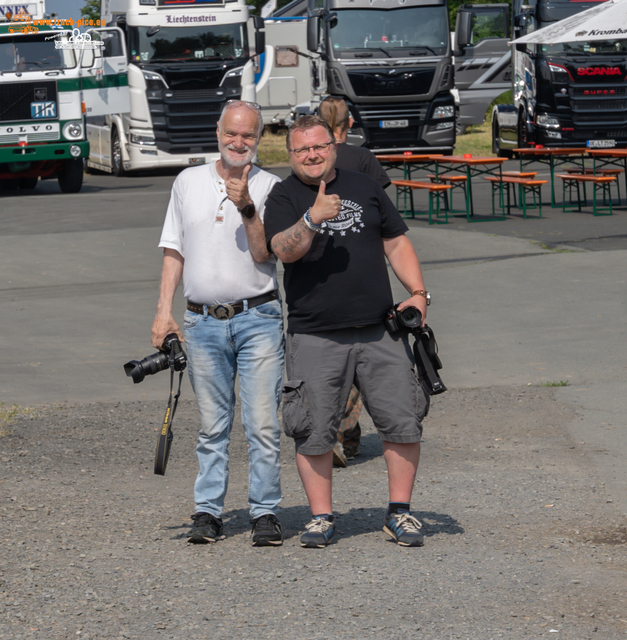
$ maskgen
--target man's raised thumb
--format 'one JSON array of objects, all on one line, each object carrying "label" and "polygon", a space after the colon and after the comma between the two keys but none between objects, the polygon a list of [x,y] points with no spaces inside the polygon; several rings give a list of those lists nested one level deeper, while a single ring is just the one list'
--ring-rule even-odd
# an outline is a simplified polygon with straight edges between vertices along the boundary
[{"label": "man's raised thumb", "polygon": [[326,187],[326,185],[324,181],[322,179],[320,182],[318,195],[326,195],[325,191]]},{"label": "man's raised thumb", "polygon": [[242,180],[247,182],[248,176],[252,168],[252,163],[248,163],[244,168],[242,175]]}]

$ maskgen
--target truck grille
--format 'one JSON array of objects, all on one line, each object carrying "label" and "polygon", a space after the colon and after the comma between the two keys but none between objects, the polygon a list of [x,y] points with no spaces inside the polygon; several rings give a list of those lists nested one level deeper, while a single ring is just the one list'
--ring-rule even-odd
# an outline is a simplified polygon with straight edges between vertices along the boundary
[{"label": "truck grille", "polygon": [[[354,110],[358,115],[358,123],[364,129],[367,141],[364,146],[371,149],[394,148],[405,148],[413,146],[421,146],[422,131],[427,115],[428,105],[421,103],[410,103],[402,104],[396,103],[362,104],[354,105]],[[383,120],[407,120],[409,126],[397,129],[382,129],[379,123]]]},{"label": "truck grille", "polygon": [[596,111],[601,110],[622,110],[627,108],[627,100],[615,99],[602,100],[598,99],[593,100],[577,101],[573,101],[573,110],[576,111],[592,110]]},{"label": "truck grille", "polygon": [[57,103],[57,87],[55,81],[34,81],[36,82],[3,83],[0,93],[0,122],[29,121],[36,121],[43,120],[43,118],[32,118],[31,111],[31,103],[38,102],[53,102]]},{"label": "truck grille", "polygon": [[389,70],[382,69],[370,70],[348,71],[348,77],[356,96],[363,96],[418,95],[429,94],[435,73],[435,68],[400,68]]},{"label": "truck grille", "polygon": [[240,95],[234,95],[230,90],[228,97],[222,89],[219,95],[216,90],[206,89],[192,90],[148,92],[148,100],[154,129],[157,148],[168,153],[214,153],[218,151],[218,143],[216,133],[216,126],[222,109],[227,99],[238,99]]},{"label": "truck grille", "polygon": [[[30,133],[26,134],[27,143],[42,142],[55,141],[60,139],[60,131],[51,131],[53,132],[37,133]],[[21,135],[17,134],[6,134],[4,135],[0,134],[0,144],[5,145],[10,145],[19,144]]]}]

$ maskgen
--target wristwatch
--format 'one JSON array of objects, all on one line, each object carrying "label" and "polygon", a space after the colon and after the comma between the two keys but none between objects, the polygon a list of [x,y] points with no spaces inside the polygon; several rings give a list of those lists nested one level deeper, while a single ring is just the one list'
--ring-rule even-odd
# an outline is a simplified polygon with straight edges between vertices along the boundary
[{"label": "wristwatch", "polygon": [[427,306],[429,306],[431,302],[431,295],[428,291],[424,290],[416,290],[412,292],[412,296],[420,295],[420,296],[424,297],[427,303]]},{"label": "wristwatch", "polygon": [[244,217],[248,219],[250,219],[254,217],[256,209],[254,204],[246,204],[242,209],[238,209],[239,213]]}]

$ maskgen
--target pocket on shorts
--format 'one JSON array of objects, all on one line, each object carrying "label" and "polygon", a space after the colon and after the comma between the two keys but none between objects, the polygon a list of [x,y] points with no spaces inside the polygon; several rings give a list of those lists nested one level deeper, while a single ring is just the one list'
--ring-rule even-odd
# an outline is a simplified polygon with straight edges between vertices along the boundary
[{"label": "pocket on shorts", "polygon": [[283,428],[286,436],[297,439],[309,436],[312,432],[313,424],[307,398],[306,390],[304,381],[300,380],[291,380],[285,382],[283,386],[283,404],[282,408],[283,422]]},{"label": "pocket on shorts", "polygon": [[252,308],[251,310],[253,314],[265,319],[271,319],[282,320],[282,313],[281,302],[276,299]]},{"label": "pocket on shorts", "polygon": [[430,404],[430,396],[425,391],[419,381],[418,376],[415,370],[412,371],[415,385],[415,394],[416,414],[420,423],[428,415]]}]

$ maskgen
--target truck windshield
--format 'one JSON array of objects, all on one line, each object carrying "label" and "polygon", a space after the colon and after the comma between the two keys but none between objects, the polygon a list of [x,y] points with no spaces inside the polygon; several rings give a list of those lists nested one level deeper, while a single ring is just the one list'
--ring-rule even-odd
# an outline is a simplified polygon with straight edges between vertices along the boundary
[{"label": "truck windshield", "polygon": [[202,61],[207,60],[249,58],[246,25],[242,23],[225,25],[184,27],[129,27],[130,60],[134,62]]},{"label": "truck windshield", "polygon": [[[62,41],[67,39],[67,35],[58,34],[57,38],[52,38],[49,32],[44,38],[45,31],[41,33],[13,39],[0,41],[0,72],[31,71],[46,71],[72,68],[76,66],[76,60],[73,49],[59,49],[55,47],[55,41]],[[46,40],[45,37],[51,38]]]},{"label": "truck windshield", "polygon": [[414,6],[389,10],[367,9],[346,9],[336,10],[337,18],[330,23],[330,37],[334,54],[358,50],[382,50],[390,56],[393,49],[402,49],[401,55],[415,52],[415,55],[442,55],[446,53],[449,39],[448,20],[445,6]]},{"label": "truck windshield", "polygon": [[543,54],[550,55],[589,55],[593,56],[598,55],[624,54],[627,50],[627,40],[609,40],[585,42],[574,42],[549,45],[541,45],[541,50]]}]

